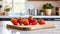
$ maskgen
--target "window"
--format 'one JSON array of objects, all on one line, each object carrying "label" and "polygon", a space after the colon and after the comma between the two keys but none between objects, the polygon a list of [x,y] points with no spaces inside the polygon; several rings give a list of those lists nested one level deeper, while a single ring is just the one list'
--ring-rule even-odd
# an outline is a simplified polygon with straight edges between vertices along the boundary
[{"label": "window", "polygon": [[9,5],[10,8],[11,6],[12,10],[9,12],[13,13],[11,12],[16,13],[20,13],[24,14],[26,10],[25,9],[25,1],[27,0],[4,0],[4,6]]},{"label": "window", "polygon": [[14,0],[14,11],[17,12],[24,12],[25,10],[24,6],[25,8],[25,0]]},{"label": "window", "polygon": [[4,4],[3,2],[4,7],[3,7],[4,9],[7,5],[13,9],[12,7],[13,3],[12,5],[13,1],[11,0],[3,0]]}]

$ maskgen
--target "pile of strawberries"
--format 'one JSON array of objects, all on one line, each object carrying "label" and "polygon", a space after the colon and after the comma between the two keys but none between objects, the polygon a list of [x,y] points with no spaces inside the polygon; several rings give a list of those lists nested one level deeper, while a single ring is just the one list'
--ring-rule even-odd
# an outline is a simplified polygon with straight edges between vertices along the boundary
[{"label": "pile of strawberries", "polygon": [[41,25],[45,24],[45,23],[44,19],[39,19],[39,21],[36,19],[32,18],[32,16],[28,16],[30,17],[26,19],[22,19],[20,16],[18,19],[14,18],[11,19],[11,22],[15,25],[19,25],[17,24],[22,25],[35,25],[40,24]]}]

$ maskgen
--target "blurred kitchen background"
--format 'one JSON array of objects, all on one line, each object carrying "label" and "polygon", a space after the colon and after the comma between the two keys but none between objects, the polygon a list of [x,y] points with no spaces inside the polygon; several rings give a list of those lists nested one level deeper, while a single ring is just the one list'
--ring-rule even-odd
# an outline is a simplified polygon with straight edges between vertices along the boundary
[{"label": "blurred kitchen background", "polygon": [[[46,20],[47,23],[54,23],[60,26],[60,0],[56,0],[56,1],[55,0],[51,0],[51,1],[49,0],[48,1],[43,1],[43,0],[40,1],[37,1],[37,0],[36,1],[28,1],[28,0],[2,0],[0,1],[0,6],[1,8],[0,8],[0,32],[1,34],[10,34],[11,32],[10,32],[6,29],[6,24],[11,24],[11,21],[10,20],[11,20],[11,18],[18,18],[18,17],[22,17],[22,18],[28,18],[28,15],[32,15],[33,16],[33,18],[44,18]],[[49,3],[49,4],[52,4],[55,7],[52,9],[52,12],[51,15],[47,16],[44,13],[38,12],[43,9],[42,8],[44,4]],[[44,33],[45,31],[43,30],[42,33]],[[59,34],[60,33],[60,30],[59,33],[57,32],[57,29],[56,32]],[[57,28],[60,29],[60,27]],[[8,8],[8,10],[6,10]],[[52,31],[50,31],[51,33]],[[35,34],[35,32],[33,32]],[[48,32],[46,32],[48,34]],[[55,30],[52,30],[55,31]],[[2,6],[2,7],[1,6]],[[43,11],[42,12],[43,12]],[[39,14],[38,14],[39,13]],[[49,31],[49,30],[48,30]],[[44,31],[44,32],[43,32]],[[36,32],[37,33],[37,32]]]},{"label": "blurred kitchen background", "polygon": [[[60,9],[60,1],[33,1],[23,0],[19,1],[21,0],[4,0],[0,1],[0,3],[2,6],[0,13],[2,11],[3,12],[5,7],[8,6],[11,8],[9,12],[7,13],[11,14],[9,13],[13,14],[17,15],[15,14],[22,15],[20,14],[25,15],[30,15],[29,12],[29,10],[32,10],[34,14],[34,10],[35,11],[39,12],[39,10],[42,10],[43,5],[47,3],[51,4],[55,7],[52,9],[52,15],[56,15],[56,13],[58,10],[59,9],[60,11],[59,7]],[[57,11],[56,9],[57,7]],[[27,12],[27,13],[26,14],[26,12]],[[37,13],[36,12],[36,14],[37,14]]]}]

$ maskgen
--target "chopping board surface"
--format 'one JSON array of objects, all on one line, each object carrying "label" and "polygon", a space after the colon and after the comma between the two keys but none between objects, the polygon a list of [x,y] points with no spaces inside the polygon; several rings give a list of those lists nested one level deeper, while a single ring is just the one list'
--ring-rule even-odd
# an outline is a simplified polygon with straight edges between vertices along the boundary
[{"label": "chopping board surface", "polygon": [[22,25],[11,25],[7,24],[7,28],[15,29],[22,30],[32,30],[43,29],[52,28],[56,27],[55,24],[50,24],[38,25],[40,24],[34,25],[30,25],[26,26]]}]

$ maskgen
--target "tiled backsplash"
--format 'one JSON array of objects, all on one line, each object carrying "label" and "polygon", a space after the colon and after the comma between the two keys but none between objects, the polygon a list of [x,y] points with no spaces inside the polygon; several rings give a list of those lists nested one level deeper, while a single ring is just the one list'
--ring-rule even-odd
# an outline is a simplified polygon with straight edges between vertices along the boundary
[{"label": "tiled backsplash", "polygon": [[60,7],[60,3],[59,5],[60,1],[28,1],[27,4],[27,9],[42,9],[42,5],[46,3],[50,3],[55,7]]}]

